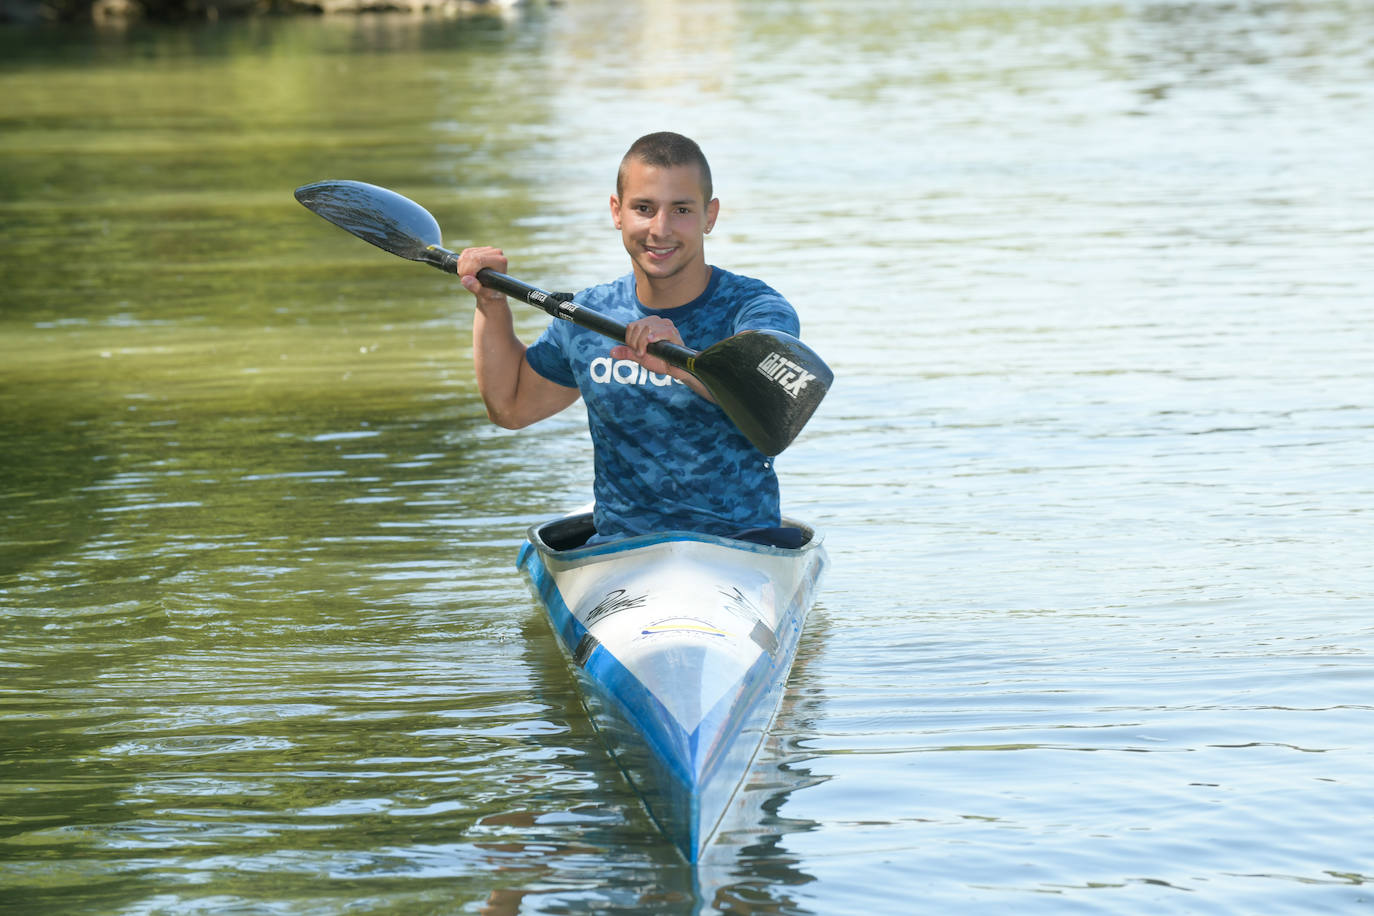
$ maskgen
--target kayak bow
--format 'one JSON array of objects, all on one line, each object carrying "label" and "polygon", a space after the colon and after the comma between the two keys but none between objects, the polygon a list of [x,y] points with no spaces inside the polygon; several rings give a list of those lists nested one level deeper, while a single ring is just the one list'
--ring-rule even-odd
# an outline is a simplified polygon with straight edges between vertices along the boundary
[{"label": "kayak bow", "polygon": [[807,541],[798,549],[773,547],[705,534],[674,532],[641,536],[587,547],[581,546],[593,531],[589,512],[549,521],[531,528],[518,560],[578,678],[590,718],[657,825],[691,863],[698,861],[751,767],[776,712],[826,557],[819,535],[809,527],[791,521]]}]

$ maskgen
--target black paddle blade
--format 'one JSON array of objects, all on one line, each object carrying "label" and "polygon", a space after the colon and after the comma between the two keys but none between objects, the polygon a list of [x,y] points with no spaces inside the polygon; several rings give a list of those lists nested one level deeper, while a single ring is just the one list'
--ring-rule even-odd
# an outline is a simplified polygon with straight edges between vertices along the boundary
[{"label": "black paddle blade", "polygon": [[774,456],[786,449],[800,432],[823,399],[833,380],[833,373],[817,354],[795,337],[778,331],[760,330],[740,333],[705,349],[691,360],[688,369],[702,381],[724,411],[751,443],[766,455]]},{"label": "black paddle blade", "polygon": [[296,189],[295,196],[299,202],[322,217],[370,243],[393,254],[415,261],[433,261],[431,249],[440,245],[442,239],[439,225],[432,215],[418,204],[391,190],[362,182],[345,180],[331,180],[310,184]]}]

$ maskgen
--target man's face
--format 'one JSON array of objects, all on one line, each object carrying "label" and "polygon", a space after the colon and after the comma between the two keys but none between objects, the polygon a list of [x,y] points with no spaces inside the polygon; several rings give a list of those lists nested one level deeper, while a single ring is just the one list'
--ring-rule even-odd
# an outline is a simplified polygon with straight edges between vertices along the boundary
[{"label": "man's face", "polygon": [[719,205],[717,200],[705,201],[698,168],[694,164],[662,168],[631,159],[625,174],[621,197],[611,197],[611,210],[614,224],[621,232],[625,247],[638,270],[652,280],[668,279],[689,268],[705,268],[704,236],[714,224]]}]

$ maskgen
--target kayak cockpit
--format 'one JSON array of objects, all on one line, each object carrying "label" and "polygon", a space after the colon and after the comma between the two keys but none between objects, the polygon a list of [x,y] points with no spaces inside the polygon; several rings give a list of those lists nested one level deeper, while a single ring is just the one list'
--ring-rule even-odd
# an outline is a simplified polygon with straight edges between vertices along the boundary
[{"label": "kayak cockpit", "polygon": [[[538,548],[554,552],[563,552],[583,548],[596,532],[591,512],[580,512],[547,521],[534,527],[529,534],[531,542]],[[783,519],[781,526],[746,530],[721,539],[784,549],[801,549],[815,538],[815,531],[808,525],[789,519]],[[702,537],[717,537],[709,534]]]}]

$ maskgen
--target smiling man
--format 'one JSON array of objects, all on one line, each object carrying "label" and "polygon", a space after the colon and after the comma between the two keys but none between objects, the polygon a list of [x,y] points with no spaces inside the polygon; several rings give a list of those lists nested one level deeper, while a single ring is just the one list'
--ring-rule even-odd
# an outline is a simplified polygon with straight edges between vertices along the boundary
[{"label": "smiling man", "polygon": [[475,275],[483,267],[506,273],[507,260],[500,248],[466,248],[457,269],[464,286],[475,295],[474,358],[479,389],[493,423],[519,429],[567,408],[581,396],[585,401],[595,460],[595,523],[598,541],[667,530],[686,530],[786,544],[791,529],[780,529],[779,488],[772,462],[740,433],[693,376],[646,352],[652,342],[665,340],[700,350],[742,331],[770,329],[797,336],[800,324],[791,305],[767,284],[709,265],[703,247],[719,213],[708,164],[697,143],[679,134],[664,132],[640,137],[623,157],[609,208],[632,264],[632,273],[577,294],[576,301],[627,325],[624,345],[614,345],[598,333],[555,320],[528,349],[517,337],[505,296],[480,284]]}]

